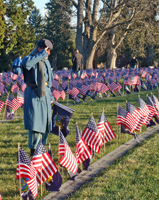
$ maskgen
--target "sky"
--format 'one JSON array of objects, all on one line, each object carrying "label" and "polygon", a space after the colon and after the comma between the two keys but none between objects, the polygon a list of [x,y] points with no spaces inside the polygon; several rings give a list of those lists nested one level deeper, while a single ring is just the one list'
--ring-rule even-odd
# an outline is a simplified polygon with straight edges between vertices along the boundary
[{"label": "sky", "polygon": [[35,4],[34,4],[40,11],[42,16],[43,14],[44,16],[44,7],[47,7],[44,5],[50,1],[48,0],[33,0]]}]

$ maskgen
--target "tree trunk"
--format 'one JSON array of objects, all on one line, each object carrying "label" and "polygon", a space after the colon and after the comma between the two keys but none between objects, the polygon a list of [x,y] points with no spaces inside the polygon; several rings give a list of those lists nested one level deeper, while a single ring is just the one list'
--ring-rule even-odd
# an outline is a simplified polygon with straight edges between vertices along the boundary
[{"label": "tree trunk", "polygon": [[83,0],[78,0],[78,4],[77,15],[77,27],[76,42],[76,48],[78,48],[80,53],[83,54],[82,39],[82,35],[83,19]]},{"label": "tree trunk", "polygon": [[148,45],[147,52],[147,62],[148,66],[153,66],[154,64],[154,56],[153,52],[154,54],[153,49],[153,43],[152,43]]},{"label": "tree trunk", "polygon": [[92,47],[93,48],[89,48],[87,49],[84,57],[85,59],[84,58],[85,62],[84,66],[86,69],[90,69],[93,68],[93,62],[95,51],[96,49]]},{"label": "tree trunk", "polygon": [[111,47],[109,51],[108,50],[107,61],[107,67],[111,69],[115,68],[116,66],[116,61],[117,57],[116,48]]}]

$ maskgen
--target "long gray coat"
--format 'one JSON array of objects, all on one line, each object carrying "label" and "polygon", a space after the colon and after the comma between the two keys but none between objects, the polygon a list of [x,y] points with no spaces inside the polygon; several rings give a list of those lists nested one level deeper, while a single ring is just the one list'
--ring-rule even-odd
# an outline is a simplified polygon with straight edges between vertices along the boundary
[{"label": "long gray coat", "polygon": [[[24,123],[25,129],[39,132],[41,133],[50,132],[52,128],[51,113],[51,100],[54,100],[51,93],[50,89],[52,85],[53,74],[51,70],[50,62],[49,62],[47,58],[44,62],[45,80],[47,82],[46,91],[46,96],[38,97],[36,94],[35,90],[29,86],[25,89],[24,96]],[[34,55],[29,55],[23,58],[22,64],[24,77],[24,81],[28,84],[32,83],[33,84],[37,85],[38,84],[37,77],[37,63],[47,57],[47,54],[45,50],[42,50],[41,52],[33,56]]]}]

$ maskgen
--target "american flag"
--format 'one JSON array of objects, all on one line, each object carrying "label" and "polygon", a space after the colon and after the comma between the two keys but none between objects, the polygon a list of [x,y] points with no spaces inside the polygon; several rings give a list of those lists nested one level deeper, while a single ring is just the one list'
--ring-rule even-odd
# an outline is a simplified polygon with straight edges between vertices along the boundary
[{"label": "american flag", "polygon": [[117,121],[117,125],[124,125],[125,127],[129,129],[129,130],[131,134],[134,130],[135,124],[135,120],[133,116],[127,111],[123,108],[119,106],[118,109]]},{"label": "american flag", "polygon": [[74,99],[76,98],[79,93],[79,90],[71,85],[70,83],[67,90],[67,94],[71,95]]},{"label": "american flag", "polygon": [[76,157],[77,163],[80,163],[84,161],[92,155],[90,148],[89,148],[83,138],[82,138],[77,125],[76,126]]},{"label": "american flag", "polygon": [[64,91],[63,89],[60,93],[61,93],[61,96],[60,97],[64,100],[66,96],[65,92]]},{"label": "american flag", "polygon": [[131,86],[131,79],[127,77],[125,77],[124,80],[124,85],[128,85]]},{"label": "american flag", "polygon": [[10,94],[9,94],[7,99],[6,99],[4,104],[9,107],[14,111],[18,109],[21,105],[15,97],[14,97]]},{"label": "american flag", "polygon": [[6,85],[10,84],[12,82],[12,78],[10,77],[6,77],[5,82]]},{"label": "american flag", "polygon": [[89,85],[90,90],[98,91],[97,90],[97,82],[91,82],[90,87]]},{"label": "american flag", "polygon": [[121,88],[122,90],[122,86],[117,80],[116,78],[116,83],[118,86],[119,87],[115,90],[116,92],[120,90]]},{"label": "american flag", "polygon": [[146,125],[148,124],[151,119],[151,113],[147,105],[143,100],[143,99],[139,97],[139,106],[138,107],[140,108],[138,108],[141,114],[141,115],[145,117],[143,124]]},{"label": "american flag", "polygon": [[52,86],[57,90],[59,85],[61,84],[56,80],[53,80],[52,82]]},{"label": "american flag", "polygon": [[138,109],[133,106],[132,104],[128,103],[126,105],[126,110],[131,113],[134,118],[135,120],[136,118],[134,129],[135,131],[139,131],[144,121],[145,117],[141,115],[141,114]]},{"label": "american flag", "polygon": [[64,90],[65,90],[68,85],[68,82],[65,80],[66,81],[62,82],[62,86]]},{"label": "american flag", "polygon": [[101,94],[102,94],[108,91],[109,90],[108,86],[104,83],[102,83],[102,85],[99,91]]},{"label": "american flag", "polygon": [[16,81],[20,86],[22,82],[23,81],[21,77],[19,75],[18,78],[17,77]]},{"label": "american flag", "polygon": [[55,89],[54,89],[52,93],[52,95],[56,100],[56,101],[61,97],[61,93]]},{"label": "american flag", "polygon": [[116,79],[116,75],[114,73],[110,73],[110,76],[109,76],[112,81],[114,81]]},{"label": "american flag", "polygon": [[59,81],[60,80],[60,76],[57,74],[55,74],[54,76],[54,80],[55,79]]},{"label": "american flag", "polygon": [[36,197],[38,193],[36,177],[36,170],[33,165],[32,162],[29,157],[24,150],[20,147],[19,150],[19,159],[17,163],[16,176],[17,179],[19,179],[19,176],[23,178],[28,178],[28,180],[26,181],[34,197],[36,198]]},{"label": "american flag", "polygon": [[17,74],[13,74],[12,79],[15,80],[17,79],[18,75]]},{"label": "american flag", "polygon": [[[37,171],[37,181],[39,185],[46,180],[51,176],[56,173],[56,172],[58,169],[55,164],[54,162],[44,147],[41,140],[40,140],[37,147],[35,151],[32,159],[33,165]],[[42,181],[41,178],[41,173],[42,175]]]},{"label": "american flag", "polygon": [[86,95],[87,91],[88,93],[89,87],[90,86],[83,85],[82,86],[79,90],[79,93],[83,95]]},{"label": "american flag", "polygon": [[113,92],[113,91],[118,89],[119,87],[115,82],[110,79],[109,78],[108,85],[109,90]]},{"label": "american flag", "polygon": [[19,90],[19,86],[15,83],[16,84],[13,84],[11,88],[11,92],[14,94]]},{"label": "american flag", "polygon": [[93,116],[92,116],[89,121],[82,134],[82,136],[85,142],[93,149],[98,153],[100,152],[100,149],[103,143],[102,140],[102,138],[99,132],[95,121]]},{"label": "american flag", "polygon": [[131,85],[140,85],[140,76],[131,76]]},{"label": "american flag", "polygon": [[152,94],[152,100],[157,110],[159,111],[159,102],[156,96]]},{"label": "american flag", "polygon": [[17,99],[20,104],[24,104],[24,92],[22,91],[18,91],[17,94]]},{"label": "american flag", "polygon": [[151,86],[155,86],[155,85],[157,82],[158,81],[154,78],[152,78],[151,81]]},{"label": "american flag", "polygon": [[0,111],[1,111],[4,105],[4,102],[0,100]]},{"label": "american flag", "polygon": [[147,97],[147,105],[150,111],[151,112],[149,117],[151,117],[152,119],[153,115],[156,115],[159,119],[159,113],[156,109],[154,104],[152,100],[148,95]]},{"label": "american flag", "polygon": [[70,80],[70,85],[71,83],[74,87],[75,86],[77,81],[73,78],[73,79]]},{"label": "american flag", "polygon": [[21,90],[24,92],[27,86],[24,82],[22,85],[21,83]]},{"label": "american flag", "polygon": [[99,132],[101,135],[103,142],[104,143],[106,143],[116,137],[116,136],[110,125],[105,116],[103,110],[101,114],[101,115],[97,124],[97,129],[98,127]]},{"label": "american flag", "polygon": [[76,87],[76,88],[80,90],[82,87],[83,83],[81,83],[77,82]]},{"label": "american flag", "polygon": [[60,137],[59,148],[59,154],[63,156],[62,157],[58,162],[63,166],[69,170],[73,173],[76,174],[76,173],[78,169],[78,167],[76,159],[73,154],[63,135],[61,131],[60,133]]}]

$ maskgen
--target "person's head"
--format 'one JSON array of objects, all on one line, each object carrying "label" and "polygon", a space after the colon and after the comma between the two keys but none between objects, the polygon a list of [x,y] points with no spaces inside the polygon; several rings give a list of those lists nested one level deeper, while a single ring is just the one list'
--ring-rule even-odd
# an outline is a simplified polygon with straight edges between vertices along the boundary
[{"label": "person's head", "polygon": [[75,51],[76,53],[80,51],[76,48]]},{"label": "person's head", "polygon": [[46,39],[42,39],[38,41],[37,44],[37,48],[39,52],[43,49],[45,49],[48,55],[50,55],[50,50],[53,49],[53,45],[52,42]]},{"label": "person's head", "polygon": [[17,55],[19,56],[17,57],[21,59],[21,55]]},{"label": "person's head", "polygon": [[133,56],[133,59],[135,59],[135,56]]}]

